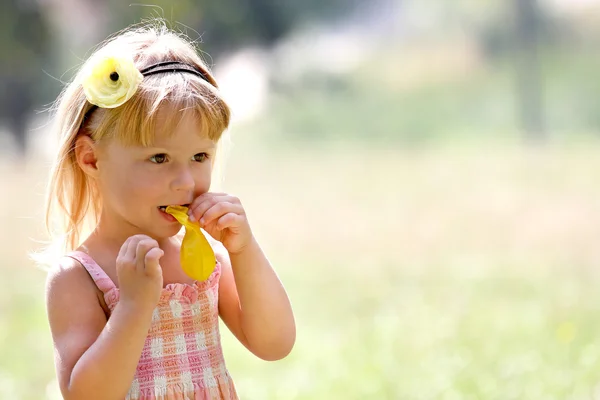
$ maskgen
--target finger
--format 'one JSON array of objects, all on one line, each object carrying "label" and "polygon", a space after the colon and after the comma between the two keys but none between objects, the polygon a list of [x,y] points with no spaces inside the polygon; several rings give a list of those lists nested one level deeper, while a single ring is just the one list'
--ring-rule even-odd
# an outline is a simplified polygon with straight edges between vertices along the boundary
[{"label": "finger", "polygon": [[126,260],[133,261],[135,261],[135,258],[137,246],[140,241],[146,239],[150,239],[148,236],[140,234],[136,234],[136,235],[131,236],[125,241],[129,243],[128,244],[126,250],[124,254]]},{"label": "finger", "polygon": [[189,220],[193,222],[197,221],[205,211],[205,210],[209,208],[214,204],[214,200],[211,198],[207,198],[202,201],[193,207],[191,205],[188,211]]},{"label": "finger", "polygon": [[131,237],[128,237],[125,242],[121,245],[117,258],[122,258],[126,255],[128,248],[128,246],[131,240]]},{"label": "finger", "polygon": [[[140,240],[145,239],[149,239],[149,237],[145,235],[141,234],[138,234],[128,237],[124,243],[132,244],[132,243],[136,245]],[[125,254],[124,252],[123,256]]]},{"label": "finger", "polygon": [[128,238],[128,244],[123,258],[125,262],[130,263],[134,262],[135,261],[135,257],[138,240],[135,236],[131,236],[133,237]]},{"label": "finger", "polygon": [[229,202],[234,203],[228,200],[233,200],[232,196],[224,195],[216,195],[205,199],[196,206],[189,209],[188,215],[190,216],[190,220],[194,222],[195,221],[199,220],[206,211],[207,210],[216,204],[220,202]]},{"label": "finger", "polygon": [[221,238],[222,232],[216,228],[217,220],[214,220],[212,223],[201,228],[206,232],[206,233],[216,240],[220,240]]},{"label": "finger", "polygon": [[188,208],[188,215],[192,215],[191,211],[197,208],[198,208],[198,206],[207,201],[210,201],[215,195],[215,194],[211,192],[207,192],[200,195],[194,199]]},{"label": "finger", "polygon": [[192,202],[189,207],[189,209],[195,208],[203,202],[215,196],[227,196],[227,194],[225,193],[211,192],[206,192],[196,197]]},{"label": "finger", "polygon": [[151,239],[143,239],[138,242],[136,250],[136,269],[141,272],[143,272],[145,268],[145,257],[148,252],[153,248],[159,248],[158,244],[155,240]]},{"label": "finger", "polygon": [[158,247],[153,247],[146,253],[144,257],[145,273],[150,276],[153,276],[159,273],[163,274],[162,273],[159,262],[160,258],[164,255],[164,251]]},{"label": "finger", "polygon": [[241,226],[243,224],[245,217],[236,213],[227,213],[218,219],[216,226],[217,230],[222,230],[228,228],[233,228]]},{"label": "finger", "polygon": [[221,202],[216,204],[210,208],[201,216],[199,221],[201,226],[209,224],[214,220],[219,218],[226,214],[230,213],[243,214],[244,212],[243,208],[239,205],[232,204],[227,202]]}]

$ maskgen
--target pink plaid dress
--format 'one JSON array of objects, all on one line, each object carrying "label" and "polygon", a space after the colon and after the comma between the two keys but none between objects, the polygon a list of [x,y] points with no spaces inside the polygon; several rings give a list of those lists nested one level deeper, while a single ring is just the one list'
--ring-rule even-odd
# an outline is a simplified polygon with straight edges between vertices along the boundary
[{"label": "pink plaid dress", "polygon": [[[221,266],[217,263],[215,270],[206,281],[195,282],[193,286],[177,283],[169,284],[164,288],[159,302],[153,313],[152,322],[127,399],[151,400],[218,399],[238,399],[234,385],[226,368],[220,341],[218,314],[218,291]],[[88,254],[81,252],[73,252],[68,255],[77,260],[85,267],[104,296],[108,308],[112,313],[119,299],[119,290],[97,263]]]}]

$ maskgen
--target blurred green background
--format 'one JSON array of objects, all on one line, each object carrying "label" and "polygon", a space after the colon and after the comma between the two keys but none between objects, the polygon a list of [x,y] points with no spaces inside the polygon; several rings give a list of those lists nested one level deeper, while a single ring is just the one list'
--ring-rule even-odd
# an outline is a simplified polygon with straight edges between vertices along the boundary
[{"label": "blurred green background", "polygon": [[600,0],[459,0],[289,1],[243,0],[154,2],[141,5],[113,0],[5,0],[0,18],[0,96],[1,202],[0,221],[0,399],[60,399],[54,374],[52,345],[44,307],[44,274],[27,257],[45,238],[42,221],[44,188],[55,143],[48,106],[93,46],[111,33],[146,17],[163,17],[198,41],[234,111],[228,152],[221,187],[243,199],[254,230],[289,291],[297,317],[298,337],[293,353],[283,361],[268,364],[251,356],[223,326],[224,353],[242,399],[600,399],[600,273],[600,184],[600,57]]}]

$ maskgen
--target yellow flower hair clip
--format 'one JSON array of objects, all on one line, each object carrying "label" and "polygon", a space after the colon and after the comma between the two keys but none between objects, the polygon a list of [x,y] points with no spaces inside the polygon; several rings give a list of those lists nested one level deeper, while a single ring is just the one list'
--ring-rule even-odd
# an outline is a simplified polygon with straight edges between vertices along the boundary
[{"label": "yellow flower hair clip", "polygon": [[124,55],[101,55],[90,61],[88,65],[82,73],[81,81],[86,98],[90,103],[102,108],[115,108],[125,103],[134,95],[143,79],[143,75],[136,67],[132,58]]},{"label": "yellow flower hair clip", "polygon": [[116,108],[128,101],[136,92],[139,85],[145,76],[163,73],[172,73],[176,72],[193,74],[199,77],[212,86],[216,86],[207,73],[196,66],[179,61],[173,60],[161,61],[138,71],[131,57],[122,53],[113,55],[99,54],[87,63],[82,72],[80,78],[85,95],[89,103],[102,108]]},{"label": "yellow flower hair clip", "polygon": [[180,261],[182,268],[187,275],[196,280],[203,281],[209,278],[213,271],[216,265],[216,258],[213,250],[208,241],[200,229],[199,225],[190,221],[187,213],[188,208],[184,206],[167,206],[166,212],[176,218],[185,228],[185,234],[181,245],[180,256]]}]

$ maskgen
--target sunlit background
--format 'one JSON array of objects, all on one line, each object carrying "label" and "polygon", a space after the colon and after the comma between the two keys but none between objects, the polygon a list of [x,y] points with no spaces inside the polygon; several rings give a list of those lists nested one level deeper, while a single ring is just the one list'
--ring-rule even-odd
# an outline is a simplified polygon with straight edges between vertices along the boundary
[{"label": "sunlit background", "polygon": [[162,17],[199,43],[235,113],[220,187],[242,198],[255,232],[288,289],[297,317],[298,341],[290,357],[272,364],[252,357],[222,326],[225,357],[242,399],[600,399],[600,102],[600,0],[312,0],[275,2],[266,0],[166,1],[138,4],[114,0],[3,0],[0,18],[0,184],[0,399],[60,399],[44,302],[44,274],[27,257],[45,238],[42,221],[45,182],[55,144],[48,107],[93,46],[109,34],[147,17]]}]

